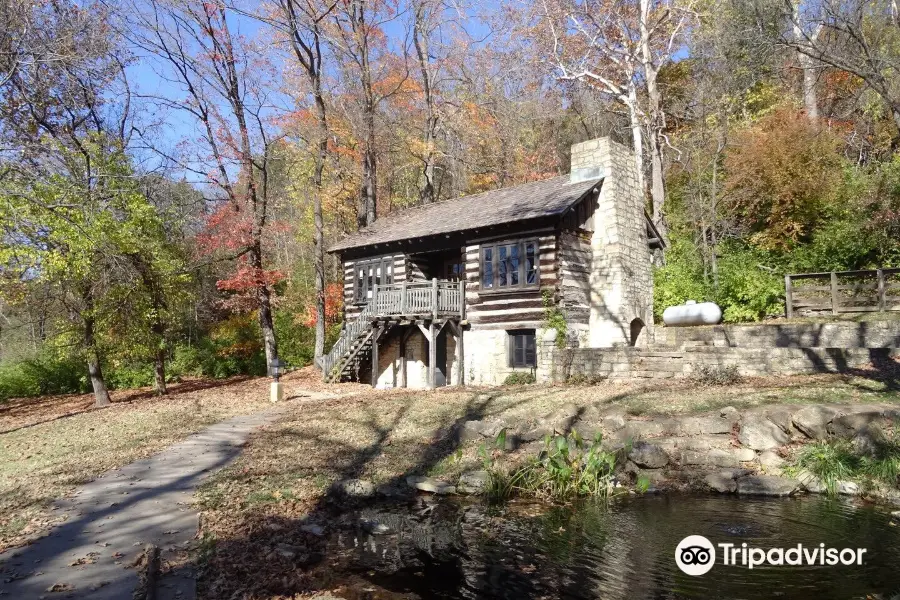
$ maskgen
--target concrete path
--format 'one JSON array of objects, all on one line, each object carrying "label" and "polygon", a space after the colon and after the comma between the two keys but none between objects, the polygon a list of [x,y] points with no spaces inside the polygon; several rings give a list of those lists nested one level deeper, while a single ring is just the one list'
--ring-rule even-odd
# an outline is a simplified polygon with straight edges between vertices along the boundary
[{"label": "concrete path", "polygon": [[[185,547],[195,538],[199,522],[198,513],[190,504],[195,488],[210,474],[235,458],[251,430],[274,420],[284,408],[283,404],[256,414],[236,417],[212,426],[156,455],[108,473],[80,488],[72,498],[59,502],[59,510],[68,514],[68,519],[45,536],[0,558],[0,598],[29,599],[77,598],[129,600],[139,583],[137,572],[131,565],[147,543],[158,545],[164,555]],[[193,573],[186,571],[163,578],[158,587],[158,599],[190,600],[196,596]],[[300,394],[304,399],[332,396],[324,394]]]}]

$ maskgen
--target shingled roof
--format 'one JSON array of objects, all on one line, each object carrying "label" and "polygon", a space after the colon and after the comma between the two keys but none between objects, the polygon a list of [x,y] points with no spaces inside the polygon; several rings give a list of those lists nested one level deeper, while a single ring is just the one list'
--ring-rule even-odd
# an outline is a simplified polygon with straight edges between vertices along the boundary
[{"label": "shingled roof", "polygon": [[487,227],[562,215],[571,206],[576,203],[603,179],[594,179],[571,183],[569,174],[549,179],[481,193],[394,212],[380,218],[373,224],[341,240],[329,248],[328,252],[336,252],[373,245],[465,231]]}]

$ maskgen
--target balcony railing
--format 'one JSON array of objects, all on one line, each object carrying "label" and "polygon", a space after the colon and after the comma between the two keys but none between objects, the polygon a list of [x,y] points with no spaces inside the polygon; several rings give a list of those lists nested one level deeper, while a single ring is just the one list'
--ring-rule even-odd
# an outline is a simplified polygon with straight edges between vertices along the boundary
[{"label": "balcony railing", "polygon": [[377,286],[370,302],[370,313],[376,317],[406,316],[422,318],[463,317],[465,302],[465,282],[455,282],[433,279],[429,281],[415,281]]},{"label": "balcony railing", "polygon": [[465,318],[465,281],[455,282],[433,279],[429,281],[423,280],[376,286],[371,299],[356,319],[346,322],[341,335],[328,354],[322,357],[321,364],[326,381],[339,375],[338,371],[344,368],[347,357],[358,351],[358,346],[366,341],[366,337],[373,321],[392,317],[416,319]]}]

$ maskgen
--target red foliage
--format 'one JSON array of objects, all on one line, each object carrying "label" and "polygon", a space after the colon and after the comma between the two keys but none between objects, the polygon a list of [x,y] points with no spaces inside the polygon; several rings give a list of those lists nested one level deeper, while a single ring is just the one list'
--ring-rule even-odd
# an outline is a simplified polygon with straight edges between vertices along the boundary
[{"label": "red foliage", "polygon": [[[332,324],[337,323],[341,319],[343,308],[343,286],[339,283],[331,283],[326,286],[325,293],[325,318],[326,324]],[[314,299],[306,304],[303,315],[301,319],[302,324],[312,328],[316,323],[316,309]]]}]

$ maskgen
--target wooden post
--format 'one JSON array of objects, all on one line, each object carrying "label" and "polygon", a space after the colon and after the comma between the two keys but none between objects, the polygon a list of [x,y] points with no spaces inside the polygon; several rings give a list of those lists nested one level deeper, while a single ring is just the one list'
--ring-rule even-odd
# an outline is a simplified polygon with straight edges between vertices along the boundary
[{"label": "wooden post", "polygon": [[460,305],[459,309],[460,319],[463,320],[465,319],[466,295],[466,282],[465,277],[459,281],[460,295]]},{"label": "wooden post", "polygon": [[404,280],[401,284],[400,313],[400,315],[405,315],[407,308],[407,282]]},{"label": "wooden post", "polygon": [[458,385],[465,386],[464,352],[463,347],[463,328],[461,322],[457,326],[457,332],[458,332],[456,348],[458,369]]},{"label": "wooden post", "polygon": [[372,339],[372,350],[371,354],[372,360],[372,368],[371,381],[372,387],[377,387],[377,383],[379,374],[379,367],[378,369],[379,357],[378,348],[379,344],[379,340],[382,330],[382,326],[376,326]]},{"label": "wooden post", "polygon": [[786,317],[789,319],[793,317],[792,283],[790,275],[785,275],[784,279],[785,283],[786,313]]},{"label": "wooden post", "polygon": [[882,269],[877,269],[877,296],[878,310],[882,312],[886,310],[885,283],[884,273]]},{"label": "wooden post", "polygon": [[436,380],[435,375],[437,356],[435,323],[431,322],[428,327],[429,333],[428,339],[429,347],[429,351],[428,380],[427,385],[429,389],[434,389]]},{"label": "wooden post", "polygon": [[408,332],[402,331],[400,338],[399,350],[400,358],[400,369],[399,386],[403,388],[407,388],[407,348]]},{"label": "wooden post", "polygon": [[838,280],[836,272],[831,272],[831,293],[832,311],[833,315],[838,315],[839,311],[839,301]]},{"label": "wooden post", "polygon": [[372,309],[372,314],[378,315],[378,307],[377,303],[378,297],[378,285],[374,285],[372,292],[372,298],[370,302]]},{"label": "wooden post", "polygon": [[432,316],[433,320],[437,320],[438,316],[438,282],[437,278],[432,278],[432,302],[433,312]]}]

